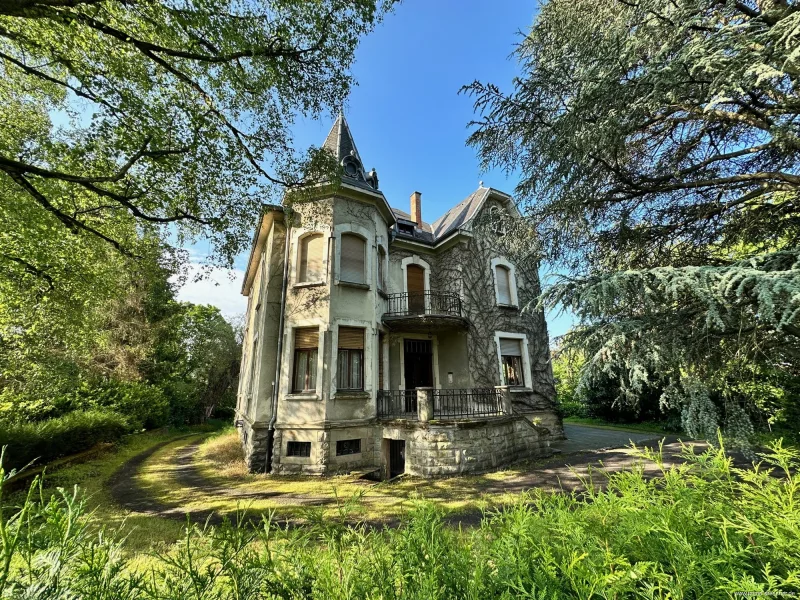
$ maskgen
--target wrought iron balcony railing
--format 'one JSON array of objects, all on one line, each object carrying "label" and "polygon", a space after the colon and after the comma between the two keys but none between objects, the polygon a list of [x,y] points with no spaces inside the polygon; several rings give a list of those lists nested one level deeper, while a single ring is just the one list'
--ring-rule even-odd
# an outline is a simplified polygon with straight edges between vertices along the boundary
[{"label": "wrought iron balcony railing", "polygon": [[496,388],[479,388],[475,389],[439,389],[433,390],[433,418],[469,418],[495,416],[499,416],[504,414],[501,390]]},{"label": "wrought iron balcony railing", "polygon": [[378,390],[377,397],[377,416],[382,419],[393,418],[411,419],[414,420],[418,419],[418,413],[417,394],[416,390]]},{"label": "wrought iron balcony railing", "polygon": [[427,291],[425,292],[411,292],[397,293],[388,295],[388,306],[384,316],[389,317],[416,316],[424,315],[449,316],[462,317],[462,303],[458,294],[451,292],[437,292]]},{"label": "wrought iron balcony railing", "polygon": [[456,420],[503,416],[512,414],[510,395],[508,387],[460,389],[441,389],[423,388],[411,390],[379,390],[377,394],[377,415],[379,419],[400,419],[426,421],[430,419]]}]

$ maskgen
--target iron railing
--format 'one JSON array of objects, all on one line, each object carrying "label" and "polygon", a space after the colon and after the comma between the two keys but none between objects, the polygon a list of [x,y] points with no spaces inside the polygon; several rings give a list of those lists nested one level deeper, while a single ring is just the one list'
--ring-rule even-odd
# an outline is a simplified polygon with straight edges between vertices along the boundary
[{"label": "iron railing", "polygon": [[[505,414],[503,409],[502,390],[494,388],[476,389],[443,389],[429,390],[429,400],[432,405],[432,419],[462,419],[499,416]],[[410,390],[378,390],[377,395],[377,415],[379,419],[403,419],[418,420],[418,393],[416,389]]]},{"label": "iron railing", "polygon": [[484,389],[440,389],[432,390],[433,400],[433,418],[465,418],[504,415],[501,390],[493,388]]},{"label": "iron railing", "polygon": [[418,414],[417,391],[413,389],[411,390],[378,390],[377,395],[377,410],[378,418],[389,418],[418,419]]},{"label": "iron railing", "polygon": [[451,292],[436,292],[427,291],[423,292],[409,292],[388,294],[388,305],[385,316],[406,316],[433,315],[462,316],[462,303],[458,294]]}]

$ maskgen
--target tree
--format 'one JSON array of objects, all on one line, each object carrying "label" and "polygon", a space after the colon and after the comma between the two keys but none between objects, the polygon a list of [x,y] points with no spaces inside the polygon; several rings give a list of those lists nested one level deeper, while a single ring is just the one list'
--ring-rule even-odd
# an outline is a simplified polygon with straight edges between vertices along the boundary
[{"label": "tree", "polygon": [[[202,234],[211,238],[217,259],[229,263],[248,241],[249,226],[262,204],[282,187],[294,187],[331,167],[325,152],[298,153],[293,149],[290,128],[297,115],[315,116],[340,108],[353,82],[349,69],[359,37],[369,31],[391,4],[391,0],[231,0],[139,2],[120,0],[0,0],[0,187],[19,204],[20,224],[33,237],[36,223],[61,226],[65,233],[96,237],[125,255],[138,255],[138,244],[117,230],[118,220],[131,218],[136,224],[168,230],[178,243]],[[0,258],[45,278],[46,268],[34,259],[3,246]]]},{"label": "tree", "polygon": [[[508,95],[493,85],[476,82],[466,88],[481,113],[469,142],[478,147],[484,165],[520,169],[522,176],[517,192],[530,219],[537,224],[541,253],[570,273],[545,292],[545,302],[574,310],[583,323],[566,341],[588,350],[586,377],[605,373],[619,379],[623,395],[633,400],[653,378],[669,381],[663,402],[682,403],[689,432],[714,429],[720,420],[743,424],[742,408],[718,373],[749,377],[747,365],[754,362],[789,370],[797,377],[800,348],[800,116],[800,4],[787,0],[620,0],[598,3],[588,0],[550,0],[517,50],[523,72]],[[716,392],[723,399],[715,404],[708,398]]]}]

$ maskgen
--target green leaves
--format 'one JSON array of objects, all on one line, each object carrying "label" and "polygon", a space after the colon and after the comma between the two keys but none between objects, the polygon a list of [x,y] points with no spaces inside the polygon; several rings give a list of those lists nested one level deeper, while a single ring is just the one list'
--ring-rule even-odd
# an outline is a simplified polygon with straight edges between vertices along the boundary
[{"label": "green leaves", "polygon": [[800,344],[800,274],[797,270],[800,233],[800,100],[797,44],[800,9],[796,2],[765,3],[646,0],[603,2],[552,0],[545,5],[517,51],[523,72],[507,97],[491,86],[476,82],[467,88],[482,115],[469,141],[478,148],[484,165],[520,169],[522,176],[517,193],[535,228],[545,257],[569,273],[546,293],[546,302],[571,309],[582,318],[581,327],[568,338],[588,354],[587,370],[620,381],[621,396],[633,401],[653,381],[672,381],[685,391],[689,375],[703,380],[722,409],[720,396],[739,408],[754,409],[749,397],[735,391],[738,368],[725,369],[732,381],[714,377],[723,366],[754,361],[768,369],[787,366],[796,377]]}]

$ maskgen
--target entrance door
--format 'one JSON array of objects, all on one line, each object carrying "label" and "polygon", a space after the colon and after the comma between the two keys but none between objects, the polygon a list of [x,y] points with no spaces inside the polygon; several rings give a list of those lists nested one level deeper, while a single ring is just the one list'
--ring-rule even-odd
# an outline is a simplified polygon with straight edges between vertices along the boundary
[{"label": "entrance door", "polygon": [[405,472],[405,441],[391,439],[389,442],[389,477],[392,478],[402,474]]},{"label": "entrance door", "polygon": [[408,312],[412,314],[425,314],[425,289],[424,268],[410,263],[407,268]]},{"label": "entrance door", "polygon": [[405,412],[417,413],[417,404],[416,387],[433,387],[433,367],[432,344],[431,340],[404,339],[404,366],[405,388]]},{"label": "entrance door", "polygon": [[433,369],[432,340],[404,339],[404,365],[405,389],[412,390],[421,387],[433,387]]}]

